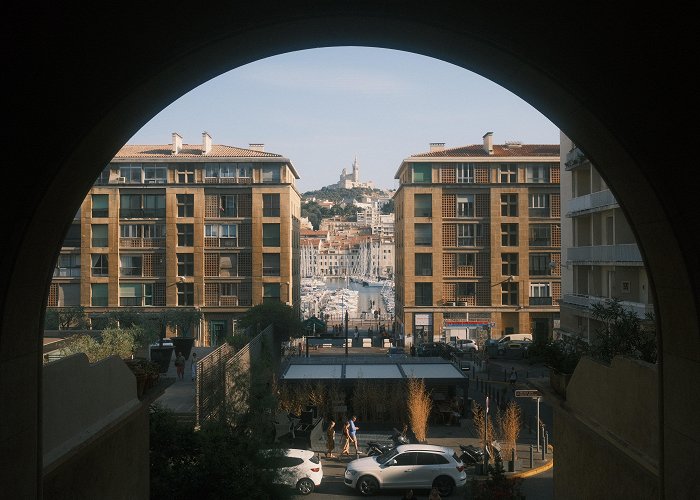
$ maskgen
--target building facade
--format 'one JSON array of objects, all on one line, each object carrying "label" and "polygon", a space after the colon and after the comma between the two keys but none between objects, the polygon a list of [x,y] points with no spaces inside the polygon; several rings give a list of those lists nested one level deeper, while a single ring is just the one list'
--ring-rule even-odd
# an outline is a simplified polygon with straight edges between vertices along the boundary
[{"label": "building facade", "polygon": [[411,156],[402,162],[395,176],[401,184],[395,195],[396,287],[396,318],[408,345],[439,339],[491,337],[498,338],[507,333],[532,333],[535,338],[549,338],[558,319],[561,288],[560,273],[560,241],[559,145],[530,145],[514,142],[498,145],[493,144],[493,133],[483,135],[483,144],[447,149],[440,143],[431,143],[429,152]]},{"label": "building facade", "polygon": [[562,272],[561,324],[558,332],[565,335],[576,335],[589,342],[601,324],[591,316],[590,309],[591,305],[610,299],[619,300],[624,307],[634,312],[642,319],[653,310],[650,287],[642,257],[630,226],[617,201],[598,172],[585,155],[567,136],[561,133],[561,150],[567,153],[562,159],[561,177],[562,213],[562,252],[565,257]]},{"label": "building facade", "polygon": [[265,152],[263,144],[251,144],[248,149],[213,144],[211,136],[205,132],[199,145],[183,144],[180,134],[173,133],[171,145],[126,145],[118,152],[93,185],[65,238],[53,277],[48,300],[48,307],[83,306],[90,318],[95,319],[116,308],[134,308],[152,312],[178,307],[197,308],[203,317],[195,334],[200,345],[218,345],[235,330],[235,322],[249,307],[269,300],[282,301],[299,310],[300,299],[299,252],[300,218],[300,195],[295,186],[298,175],[290,160],[278,154]]}]

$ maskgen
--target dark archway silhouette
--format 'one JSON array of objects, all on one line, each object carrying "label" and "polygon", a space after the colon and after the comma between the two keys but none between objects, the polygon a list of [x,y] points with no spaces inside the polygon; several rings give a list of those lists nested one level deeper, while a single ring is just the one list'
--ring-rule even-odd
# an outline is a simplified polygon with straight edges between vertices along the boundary
[{"label": "dark archway silhouette", "polygon": [[73,7],[42,1],[9,8],[4,17],[5,149],[10,153],[4,165],[1,202],[4,233],[0,241],[0,386],[4,411],[0,438],[7,465],[0,469],[5,491],[13,498],[34,498],[41,493],[41,336],[45,299],[61,241],[73,216],[98,173],[124,143],[157,112],[194,87],[230,69],[264,57],[300,49],[346,45],[372,46],[415,52],[450,62],[485,76],[529,102],[571,137],[597,166],[632,224],[652,282],[661,336],[660,390],[661,490],[667,498],[688,498],[693,488],[692,459],[699,447],[697,390],[687,384],[700,376],[700,323],[697,292],[700,287],[700,248],[696,234],[698,169],[694,168],[692,136],[695,94],[686,72],[698,56],[691,13],[669,7],[664,13],[638,8],[618,12],[557,2],[521,3],[500,2],[356,0],[351,2],[291,1],[282,4],[214,2],[194,6],[123,1],[117,4]]}]

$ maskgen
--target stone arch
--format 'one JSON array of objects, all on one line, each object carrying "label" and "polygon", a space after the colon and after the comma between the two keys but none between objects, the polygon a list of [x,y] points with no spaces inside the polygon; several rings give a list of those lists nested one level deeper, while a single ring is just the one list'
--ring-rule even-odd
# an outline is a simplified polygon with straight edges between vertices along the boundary
[{"label": "stone arch", "polygon": [[[287,51],[327,46],[358,45],[391,48],[429,55],[474,71],[511,90],[537,108],[579,144],[601,171],[635,231],[655,292],[656,310],[662,337],[660,410],[663,457],[660,489],[673,499],[688,471],[689,458],[700,443],[696,424],[699,405],[682,398],[676,388],[700,375],[700,324],[697,289],[700,285],[700,249],[689,223],[699,213],[693,200],[698,171],[680,171],[686,161],[681,147],[692,142],[687,128],[671,120],[665,105],[670,96],[691,96],[689,85],[668,75],[685,68],[666,59],[663,73],[639,73],[683,44],[686,54],[698,49],[680,38],[694,32],[679,25],[686,16],[676,11],[673,23],[641,12],[625,12],[624,23],[610,13],[557,4],[532,6],[448,1],[429,5],[419,1],[296,2],[236,5],[215,0],[193,13],[151,5],[122,3],[119,10],[55,10],[55,5],[18,7],[7,18],[17,27],[6,63],[14,71],[6,117],[11,128],[1,203],[5,231],[0,258],[0,386],[7,410],[0,439],[14,466],[2,470],[3,482],[25,499],[40,495],[41,416],[40,353],[43,311],[52,269],[68,224],[100,169],[136,130],[170,102],[207,80],[242,64]],[[583,31],[595,28],[595,36],[582,36]]]}]

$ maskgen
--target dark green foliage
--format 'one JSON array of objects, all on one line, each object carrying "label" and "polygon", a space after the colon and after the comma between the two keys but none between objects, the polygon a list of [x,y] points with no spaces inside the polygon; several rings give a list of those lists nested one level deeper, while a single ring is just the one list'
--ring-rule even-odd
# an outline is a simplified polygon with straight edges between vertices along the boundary
[{"label": "dark green foliage", "polygon": [[208,499],[273,499],[291,496],[293,490],[272,485],[273,473],[264,469],[267,462],[256,454],[262,447],[268,447],[269,443],[260,440],[255,432],[246,432],[244,428],[216,423],[207,424],[197,431],[190,425],[179,423],[171,410],[155,405],[151,408],[150,423],[150,500]]},{"label": "dark green foliage", "polygon": [[569,374],[573,372],[581,357],[589,352],[589,346],[585,341],[577,337],[563,336],[559,339],[551,342],[544,346],[544,360],[547,365],[559,372]]},{"label": "dark green foliage", "polygon": [[502,459],[497,454],[493,465],[488,465],[489,477],[487,480],[482,480],[472,479],[472,498],[475,500],[493,500],[497,499],[506,500],[516,500],[522,498],[521,489],[524,479],[517,477],[510,478],[505,475]]},{"label": "dark green foliage", "polygon": [[83,306],[72,306],[66,307],[47,308],[45,316],[45,328],[52,330],[66,330],[87,329],[89,325],[88,319]]},{"label": "dark green foliage", "polygon": [[591,355],[596,359],[609,363],[613,357],[619,355],[652,363],[657,363],[657,344],[655,324],[653,315],[647,314],[645,320],[640,319],[634,312],[627,309],[617,300],[608,300],[602,303],[597,303],[592,306],[592,317],[602,323],[601,327],[596,330],[596,336],[592,339]]},{"label": "dark green foliage", "polygon": [[385,215],[389,214],[394,213],[395,208],[395,204],[393,199],[391,199],[385,204],[381,207],[381,214],[385,214]]},{"label": "dark green foliage", "polygon": [[[303,324],[293,308],[281,302],[275,301],[270,301],[255,306],[249,309],[242,317],[238,324],[244,328],[251,328],[251,335],[255,335],[272,323],[276,332],[285,332],[285,336],[297,338],[301,336],[303,332]],[[248,342],[249,338],[243,345]]]}]

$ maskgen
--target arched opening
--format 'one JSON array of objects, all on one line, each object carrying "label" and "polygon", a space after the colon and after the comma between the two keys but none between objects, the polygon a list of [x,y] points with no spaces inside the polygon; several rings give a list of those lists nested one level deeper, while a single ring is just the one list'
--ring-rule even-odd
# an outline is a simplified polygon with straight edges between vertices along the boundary
[{"label": "arched opening", "polygon": [[[582,148],[600,168],[634,228],[656,294],[654,298],[662,338],[660,380],[661,491],[669,498],[685,497],[693,487],[686,482],[691,457],[699,442],[692,424],[697,413],[677,389],[700,372],[697,284],[700,280],[697,244],[686,224],[697,211],[693,203],[694,172],[682,178],[658,174],[664,164],[680,169],[685,159],[671,144],[684,142],[684,130],[675,130],[664,108],[670,85],[663,75],[640,78],[635,68],[643,68],[652,57],[675,50],[673,37],[664,38],[664,19],[655,19],[654,29],[643,31],[650,21],[641,13],[626,13],[626,25],[618,25],[614,16],[559,6],[555,11],[531,11],[518,8],[451,6],[428,10],[420,1],[396,6],[370,3],[350,6],[339,5],[240,6],[235,13],[213,7],[195,17],[144,6],[137,20],[128,11],[42,13],[18,13],[14,20],[25,28],[9,61],[16,73],[11,93],[34,96],[31,101],[10,102],[12,162],[17,168],[7,174],[2,205],[8,229],[2,255],[1,383],[4,399],[14,403],[2,430],[2,444],[14,457],[13,466],[3,470],[3,478],[24,498],[39,496],[41,463],[40,342],[44,299],[59,246],[72,216],[100,169],[139,127],[170,102],[207,79],[252,60],[301,48],[340,45],[365,45],[411,51],[445,60],[480,74],[516,93],[545,114]],[[114,72],[114,63],[128,53],[141,55],[129,60],[128,71]],[[576,36],[579,26],[597,26],[596,38]],[[25,167],[29,150],[34,171],[29,179]],[[683,95],[684,84],[671,80],[676,95]]]}]

